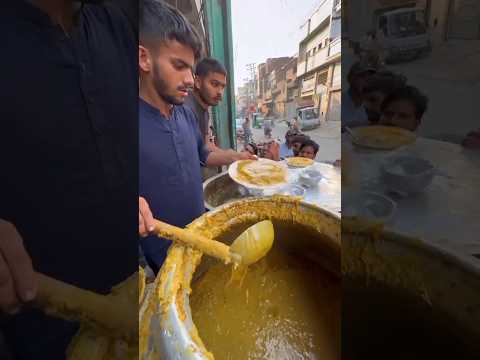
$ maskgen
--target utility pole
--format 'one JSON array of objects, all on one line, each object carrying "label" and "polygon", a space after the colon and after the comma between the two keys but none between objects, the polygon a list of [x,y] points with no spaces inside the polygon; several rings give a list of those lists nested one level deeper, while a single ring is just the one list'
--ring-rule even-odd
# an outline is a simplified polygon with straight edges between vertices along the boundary
[{"label": "utility pole", "polygon": [[249,75],[249,80],[248,84],[249,92],[249,107],[253,104],[257,103],[256,102],[256,88],[255,77],[256,65],[255,63],[251,63],[246,65],[247,70]]}]

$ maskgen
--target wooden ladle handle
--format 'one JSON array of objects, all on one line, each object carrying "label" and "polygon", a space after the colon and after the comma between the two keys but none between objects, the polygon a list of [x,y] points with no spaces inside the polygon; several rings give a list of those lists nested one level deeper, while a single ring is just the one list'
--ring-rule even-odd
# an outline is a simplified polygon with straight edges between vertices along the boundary
[{"label": "wooden ladle handle", "polygon": [[233,261],[239,262],[239,258],[230,252],[230,247],[227,245],[218,241],[213,240],[187,229],[183,229],[175,226],[170,225],[159,220],[155,220],[155,226],[154,233],[158,236],[171,240],[175,242],[179,242],[184,245],[192,247],[208,255],[221,260],[227,265]]},{"label": "wooden ladle handle", "polygon": [[128,303],[122,301],[122,299],[116,299],[74,286],[37,272],[38,290],[34,305],[44,310],[47,314],[68,320],[84,322],[100,326],[116,334],[129,336],[138,330],[138,313],[134,314]]}]

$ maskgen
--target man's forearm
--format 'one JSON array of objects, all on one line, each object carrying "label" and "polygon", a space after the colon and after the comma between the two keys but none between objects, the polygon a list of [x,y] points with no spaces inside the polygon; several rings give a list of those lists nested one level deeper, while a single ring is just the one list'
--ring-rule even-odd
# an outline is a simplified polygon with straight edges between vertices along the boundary
[{"label": "man's forearm", "polygon": [[229,165],[235,161],[240,159],[240,154],[230,149],[227,150],[219,149],[217,151],[213,151],[209,153],[206,164],[206,166],[210,167],[215,166],[222,166]]}]

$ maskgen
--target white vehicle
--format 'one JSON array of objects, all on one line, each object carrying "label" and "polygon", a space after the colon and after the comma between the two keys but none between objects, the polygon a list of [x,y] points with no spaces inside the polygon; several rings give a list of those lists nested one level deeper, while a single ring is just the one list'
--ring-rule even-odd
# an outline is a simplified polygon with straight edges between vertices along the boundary
[{"label": "white vehicle", "polygon": [[319,126],[320,126],[320,117],[316,108],[312,107],[305,107],[307,108],[302,108],[297,110],[298,115],[298,119],[300,130],[306,130],[315,128]]},{"label": "white vehicle", "polygon": [[393,11],[379,12],[376,17],[375,30],[387,61],[393,61],[399,59],[412,59],[431,51],[431,44],[430,39],[425,22],[425,14],[423,9],[413,8],[402,8]]},{"label": "white vehicle", "polygon": [[352,36],[350,39],[359,44],[361,49],[366,50],[369,45],[373,45],[369,41],[365,41],[365,36],[369,33],[374,33],[376,36],[376,44],[374,47],[381,49],[383,59],[387,61],[403,60],[415,58],[424,53],[428,53],[431,49],[431,43],[430,36],[426,22],[425,7],[426,1],[421,0],[413,1],[398,1],[399,5],[395,6],[386,6],[386,2],[378,0],[376,1],[372,0],[366,7],[364,1],[349,1],[349,31]]}]

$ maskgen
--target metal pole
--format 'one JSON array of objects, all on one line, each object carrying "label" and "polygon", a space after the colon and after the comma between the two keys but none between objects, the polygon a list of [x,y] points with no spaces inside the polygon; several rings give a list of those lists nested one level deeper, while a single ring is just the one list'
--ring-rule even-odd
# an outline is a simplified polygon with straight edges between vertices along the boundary
[{"label": "metal pole", "polygon": [[250,63],[246,65],[247,70],[249,74],[249,78],[247,82],[248,90],[248,98],[249,102],[248,107],[250,108],[253,104],[254,106],[256,96],[255,75],[256,64],[254,63]]}]

